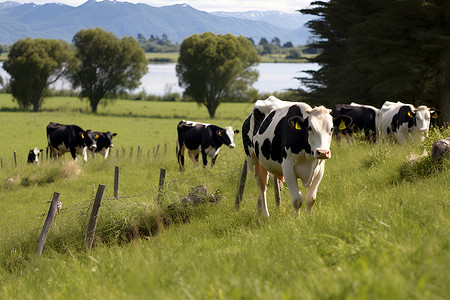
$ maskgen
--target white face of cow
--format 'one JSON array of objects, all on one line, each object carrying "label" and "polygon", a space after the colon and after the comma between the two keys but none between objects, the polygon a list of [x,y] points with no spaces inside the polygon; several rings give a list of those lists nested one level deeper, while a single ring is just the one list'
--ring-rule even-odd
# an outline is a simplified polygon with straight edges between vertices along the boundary
[{"label": "white face of cow", "polygon": [[235,133],[239,132],[233,131],[232,127],[228,126],[226,128],[225,126],[226,133],[227,135],[230,140],[230,145],[227,147],[231,148],[235,148],[234,137]]},{"label": "white face of cow", "polygon": [[42,150],[38,149],[39,148],[35,148],[31,151],[33,151],[35,159],[34,161],[37,163],[39,163],[39,155]]},{"label": "white face of cow", "polygon": [[309,114],[308,119],[309,119],[308,132],[308,142],[314,155],[315,159],[327,159],[331,157],[330,145],[332,137],[333,129],[333,120],[331,114],[331,110],[321,106],[306,112]]},{"label": "white face of cow", "polygon": [[430,121],[431,117],[430,110],[428,107],[424,106],[419,106],[417,110],[415,112],[416,126],[418,131],[420,132],[424,132],[428,137],[428,132],[430,125]]}]

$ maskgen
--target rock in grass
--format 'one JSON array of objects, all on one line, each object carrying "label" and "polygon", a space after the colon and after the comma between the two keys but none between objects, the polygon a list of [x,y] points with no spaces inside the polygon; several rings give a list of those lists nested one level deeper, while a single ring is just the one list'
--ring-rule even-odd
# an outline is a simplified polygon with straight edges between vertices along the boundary
[{"label": "rock in grass", "polygon": [[438,160],[444,157],[450,157],[450,137],[447,138],[442,140],[440,140],[435,142],[432,147],[432,155],[433,159]]},{"label": "rock in grass", "polygon": [[220,194],[217,190],[216,194],[208,193],[206,186],[202,185],[200,185],[193,188],[191,188],[191,190],[188,195],[182,198],[180,202],[186,203],[199,204],[203,203],[212,202],[214,203],[219,201],[220,199]]}]

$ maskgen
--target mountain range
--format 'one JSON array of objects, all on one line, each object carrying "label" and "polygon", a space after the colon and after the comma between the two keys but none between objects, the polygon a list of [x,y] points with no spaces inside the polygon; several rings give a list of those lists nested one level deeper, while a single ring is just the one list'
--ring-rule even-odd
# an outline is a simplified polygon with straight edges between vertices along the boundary
[{"label": "mountain range", "polygon": [[51,3],[40,5],[32,3],[22,4],[10,1],[0,3],[0,44],[11,44],[22,38],[38,38],[59,39],[70,42],[75,34],[82,29],[99,27],[120,37],[127,36],[137,37],[141,33],[144,37],[168,35],[169,40],[175,43],[181,43],[183,39],[193,34],[209,31],[218,34],[224,34],[228,33],[250,37],[257,43],[264,37],[270,42],[275,37],[279,38],[282,44],[289,41],[296,45],[302,45],[306,44],[310,34],[304,25],[309,19],[299,13],[287,13],[272,11],[263,12],[259,11],[249,12],[217,12],[209,13],[195,9],[186,4],[181,4],[159,7],[154,7],[141,3],[137,4],[107,0],[99,2],[93,0],[89,0],[82,5],[75,7],[62,4]]}]

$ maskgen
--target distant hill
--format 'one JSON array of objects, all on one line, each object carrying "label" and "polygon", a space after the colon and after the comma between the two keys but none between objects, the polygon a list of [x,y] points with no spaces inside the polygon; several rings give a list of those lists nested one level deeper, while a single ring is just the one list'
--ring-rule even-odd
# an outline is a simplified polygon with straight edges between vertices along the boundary
[{"label": "distant hill", "polygon": [[[33,3],[21,4],[12,1],[0,2],[0,44],[11,44],[22,38],[45,38],[60,39],[70,42],[75,34],[82,29],[99,27],[120,37],[127,36],[137,37],[139,33],[146,37],[167,35],[172,42],[181,43],[183,39],[193,34],[209,31],[219,34],[229,33],[250,37],[257,43],[263,36],[269,41],[277,36],[283,43],[290,41],[295,45],[304,45],[307,41],[309,34],[303,25],[303,19],[297,18],[292,14],[285,14],[277,12],[259,12],[261,17],[252,19],[245,15],[233,14],[227,15],[223,12],[209,13],[197,10],[185,4],[180,4],[162,7],[154,7],[144,4],[136,4],[106,0],[102,2],[90,0],[77,7],[54,3],[50,4],[38,5]],[[289,18],[293,17],[295,21],[284,22]],[[275,21],[275,14],[279,21]]]}]

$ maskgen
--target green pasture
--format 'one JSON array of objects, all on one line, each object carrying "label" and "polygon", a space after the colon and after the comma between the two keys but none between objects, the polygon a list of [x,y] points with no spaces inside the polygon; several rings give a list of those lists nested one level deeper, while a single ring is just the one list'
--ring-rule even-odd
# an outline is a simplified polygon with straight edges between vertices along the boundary
[{"label": "green pasture", "polygon": [[[75,98],[49,98],[39,113],[18,111],[8,95],[0,95],[1,144],[0,153],[3,163],[0,173],[0,299],[86,299],[443,299],[450,295],[450,188],[449,162],[433,163],[423,152],[430,151],[433,140],[449,135],[449,131],[433,131],[425,142],[412,141],[401,145],[386,141],[372,145],[358,139],[332,143],[332,158],[326,162],[325,172],[312,213],[307,215],[302,209],[299,217],[293,216],[288,189],[283,186],[281,207],[275,205],[272,185],[267,189],[270,218],[262,219],[256,211],[257,187],[250,172],[243,200],[238,211],[234,205],[240,170],[244,157],[241,135],[236,135],[236,149],[222,148],[215,167],[197,168],[186,157],[186,172],[180,172],[175,157],[176,124],[183,118],[239,128],[252,107],[247,103],[220,105],[216,120],[210,120],[206,110],[194,103],[145,102],[117,100],[109,106],[99,108],[99,115],[90,114],[86,104]],[[85,163],[80,159],[75,163],[68,154],[59,161],[43,160],[39,166],[26,164],[27,151],[34,146],[46,147],[45,127],[49,121],[79,125],[86,129],[109,130],[119,133],[114,141],[116,148],[107,160],[97,156]],[[84,240],[93,197],[99,184],[106,184],[106,194],[100,212],[95,245],[91,252],[86,252]],[[64,207],[54,220],[42,257],[35,256],[39,236],[53,192],[59,192]],[[195,205],[180,202],[195,185],[203,185],[221,201]],[[166,184],[159,206],[157,200],[160,167],[167,170]],[[120,167],[119,200],[112,199],[114,166]],[[13,151],[18,156],[18,167],[13,164]],[[136,155],[138,145],[142,150],[142,157]],[[158,155],[153,150],[160,144]]]}]

